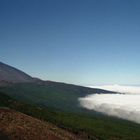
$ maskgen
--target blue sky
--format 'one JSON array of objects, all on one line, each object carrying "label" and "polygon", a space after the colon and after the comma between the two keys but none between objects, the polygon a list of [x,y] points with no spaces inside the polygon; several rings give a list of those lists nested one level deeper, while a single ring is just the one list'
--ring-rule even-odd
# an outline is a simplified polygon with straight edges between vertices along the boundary
[{"label": "blue sky", "polygon": [[16,67],[24,71],[33,76],[39,77],[43,79],[59,81],[84,85],[113,84],[140,84],[140,54],[140,0],[63,0],[0,0],[0,61]]}]

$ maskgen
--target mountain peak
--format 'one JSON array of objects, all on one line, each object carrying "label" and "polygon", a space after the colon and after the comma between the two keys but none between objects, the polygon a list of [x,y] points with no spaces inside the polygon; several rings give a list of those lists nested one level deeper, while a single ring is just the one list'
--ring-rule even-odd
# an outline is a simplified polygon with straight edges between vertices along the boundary
[{"label": "mountain peak", "polygon": [[20,83],[29,82],[33,82],[34,80],[34,78],[33,78],[29,75],[25,73],[20,70],[17,69],[13,67],[3,63],[4,62],[0,62],[0,81],[5,81],[13,83]]}]

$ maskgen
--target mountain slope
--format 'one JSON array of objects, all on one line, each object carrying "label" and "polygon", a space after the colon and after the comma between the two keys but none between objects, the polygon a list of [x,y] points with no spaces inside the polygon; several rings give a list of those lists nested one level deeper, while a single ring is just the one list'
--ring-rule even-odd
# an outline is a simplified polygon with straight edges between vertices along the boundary
[{"label": "mountain slope", "polygon": [[[104,91],[106,90],[87,88],[85,87],[68,84],[55,82],[47,81],[45,82],[40,84],[36,83],[21,83],[16,84],[6,87],[1,87],[0,90],[1,91],[12,97],[13,97],[18,100],[22,101],[26,103],[48,107],[56,108],[64,111],[73,112],[80,112],[84,109],[82,107],[81,109],[78,99],[81,97],[85,97],[86,95],[98,93],[111,93],[108,91]],[[85,108],[84,111],[85,113]]]},{"label": "mountain slope", "polygon": [[[140,136],[140,125],[127,121],[107,116],[95,115],[90,116],[88,115],[73,113],[68,113],[52,109],[53,108],[43,108],[36,106],[32,106],[28,104],[25,104],[16,100],[15,100],[8,96],[3,93],[0,92],[0,106],[2,110],[2,107],[5,111],[6,107],[7,107],[15,110],[38,119],[43,120],[48,123],[49,122],[51,122],[51,124],[55,124],[55,127],[57,124],[57,127],[65,129],[67,131],[60,131],[65,133],[67,132],[71,132],[73,133],[68,133],[75,137],[76,135],[76,139],[81,138],[85,140],[139,140]],[[0,129],[0,140],[7,140],[6,137],[9,136],[7,130],[5,134],[4,131],[7,127],[11,125],[11,123],[15,122],[16,116],[14,118],[8,117],[11,114],[6,114],[1,118],[0,119],[0,126],[2,123],[2,118],[4,118],[4,120],[9,118],[12,122],[7,125],[5,122],[4,129]],[[18,121],[19,125],[17,126],[21,126],[24,122],[25,129],[24,128],[22,132],[24,132],[24,130],[26,130],[26,125],[24,118],[22,122],[20,125],[20,121]],[[39,132],[36,129],[39,129],[37,125],[35,125],[36,128],[33,132]],[[15,130],[14,132],[9,134],[16,136],[14,135],[18,133]],[[56,134],[59,134],[57,130],[56,131],[53,129]],[[1,125],[0,128],[4,128]],[[33,130],[31,126],[30,130]],[[64,137],[67,138],[67,135]],[[72,134],[74,133],[75,135]]]},{"label": "mountain slope", "polygon": [[20,139],[21,140],[59,140],[81,140],[73,134],[67,131],[61,129],[50,123],[42,121],[32,117],[16,111],[9,109],[2,109],[1,107],[0,112],[0,133],[1,137],[6,138],[10,140]]},{"label": "mountain slope", "polygon": [[[82,109],[79,105],[78,99],[85,96],[89,94],[100,93],[109,93],[111,92],[99,89],[94,89],[75,85],[57,82],[47,81],[45,81],[33,78],[27,74],[15,68],[0,62],[0,90],[14,98],[24,102],[43,106],[55,108],[62,110],[76,112]],[[11,86],[6,86],[9,85]]]},{"label": "mountain slope", "polygon": [[2,82],[6,81],[5,82],[17,83],[32,82],[34,81],[34,78],[33,78],[27,74],[13,67],[8,65],[1,62],[0,63],[0,81]]}]

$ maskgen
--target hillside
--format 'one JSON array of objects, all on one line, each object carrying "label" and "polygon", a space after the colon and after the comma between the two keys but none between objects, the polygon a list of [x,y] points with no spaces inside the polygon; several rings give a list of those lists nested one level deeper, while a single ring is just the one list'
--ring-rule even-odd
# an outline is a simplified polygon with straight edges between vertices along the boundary
[{"label": "hillside", "polygon": [[[79,113],[68,113],[63,111],[57,110],[50,108],[45,108],[36,106],[28,105],[30,104],[25,104],[16,100],[15,100],[8,96],[3,93],[0,92],[0,107],[4,108],[7,107],[23,113],[25,114],[46,122],[50,122],[56,126],[58,127],[66,130],[66,132],[71,132],[75,134],[76,138],[82,138],[85,140],[139,140],[140,136],[140,125],[135,123],[120,119],[112,117],[100,115],[100,114],[87,115]],[[0,131],[0,134],[4,137],[6,137],[5,133],[4,133]],[[10,115],[5,115],[6,118]]]},{"label": "hillside", "polygon": [[80,140],[79,138],[74,135],[73,134],[61,129],[50,123],[42,121],[32,117],[16,111],[9,109],[2,109],[1,107],[0,112],[0,137],[4,138],[8,140]]},{"label": "hillside", "polygon": [[32,82],[34,81],[34,78],[33,78],[27,74],[13,67],[8,65],[1,62],[0,63],[0,82],[4,83],[5,82],[17,83]]},{"label": "hillside", "polygon": [[90,94],[99,93],[112,93],[109,91],[105,91],[105,90],[89,88],[76,85],[69,84],[57,82],[49,81],[45,81],[35,78],[33,78],[27,74],[15,68],[0,62],[0,91],[1,91],[14,98],[23,102],[32,104],[37,105],[55,108],[71,112],[75,112],[83,110],[79,105],[78,98],[83,97]]},{"label": "hillside", "polygon": [[[113,117],[107,116],[97,112],[87,110],[81,107],[78,100],[80,97],[84,97],[91,94],[110,93],[114,93],[109,91],[99,89],[91,88],[84,87],[70,84],[63,83],[50,81],[44,81],[36,79],[36,80],[30,76],[31,80],[24,82],[19,78],[24,74],[28,77],[25,73],[19,72],[19,75],[16,74],[12,79],[19,79],[21,80],[15,80],[14,82],[6,78],[2,78],[1,82],[3,86],[0,86],[0,106],[1,110],[0,115],[2,115],[0,119],[0,139],[9,139],[13,140],[14,137],[19,137],[16,139],[24,138],[25,133],[25,138],[30,140],[30,137],[42,139],[44,137],[49,137],[48,140],[65,139],[71,140],[81,138],[85,140],[139,140],[140,136],[140,125],[135,123]],[[11,67],[7,66],[10,72]],[[40,130],[44,129],[42,130],[40,136]],[[32,131],[26,131],[30,129]],[[17,70],[13,68],[11,69]],[[12,72],[9,73],[12,74]]]},{"label": "hillside", "polygon": [[36,83],[20,83],[5,87],[1,87],[0,90],[1,91],[12,97],[13,97],[18,100],[22,101],[26,103],[48,107],[50,107],[66,111],[71,112],[78,112],[84,109],[80,107],[78,99],[87,95],[97,93],[113,93],[111,92],[99,89],[95,89],[79,86],[68,84],[55,82],[49,81],[45,81],[40,84]]}]

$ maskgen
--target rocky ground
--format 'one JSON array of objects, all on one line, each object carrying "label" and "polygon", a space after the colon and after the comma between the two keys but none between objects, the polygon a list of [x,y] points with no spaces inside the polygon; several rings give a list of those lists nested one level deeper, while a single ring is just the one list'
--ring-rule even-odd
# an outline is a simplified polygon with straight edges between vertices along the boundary
[{"label": "rocky ground", "polygon": [[50,123],[45,122],[34,118],[19,112],[14,111],[7,108],[0,108],[0,139],[5,140],[79,140],[81,139],[69,132],[57,127],[54,125]]}]

